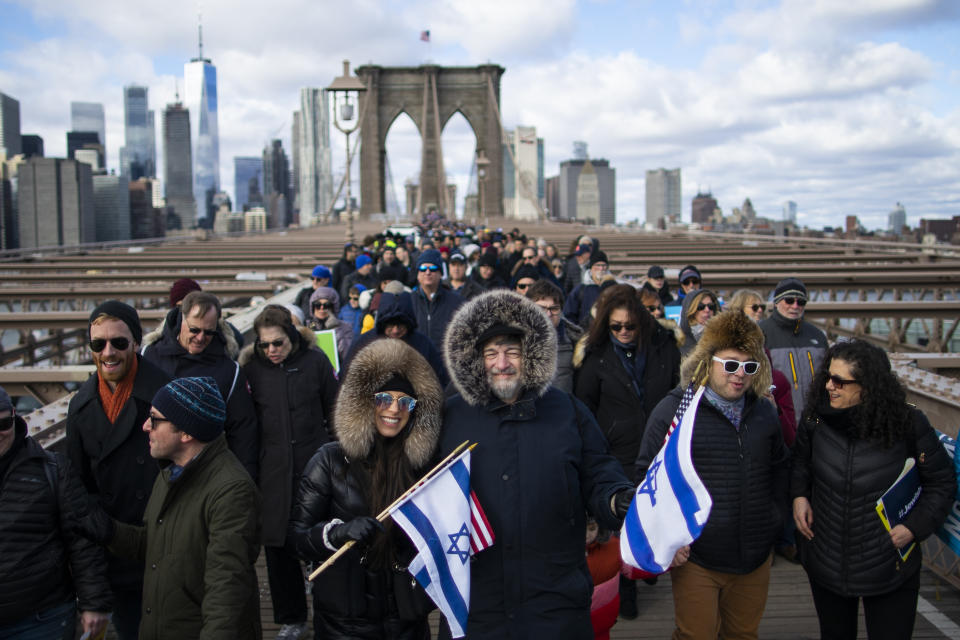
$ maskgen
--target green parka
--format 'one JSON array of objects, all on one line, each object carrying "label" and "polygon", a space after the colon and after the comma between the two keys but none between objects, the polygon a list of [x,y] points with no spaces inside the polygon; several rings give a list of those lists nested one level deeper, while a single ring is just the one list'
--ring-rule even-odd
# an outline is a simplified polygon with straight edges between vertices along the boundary
[{"label": "green parka", "polygon": [[117,555],[135,558],[144,563],[142,614],[139,636],[141,640],[183,639],[222,640],[260,640],[262,634],[259,613],[259,589],[254,565],[259,552],[261,533],[261,499],[255,484],[238,460],[228,449],[225,437],[221,435],[209,444],[186,466],[176,480],[170,481],[170,467],[164,469],[156,480],[146,508],[142,527],[119,523],[108,548]]}]

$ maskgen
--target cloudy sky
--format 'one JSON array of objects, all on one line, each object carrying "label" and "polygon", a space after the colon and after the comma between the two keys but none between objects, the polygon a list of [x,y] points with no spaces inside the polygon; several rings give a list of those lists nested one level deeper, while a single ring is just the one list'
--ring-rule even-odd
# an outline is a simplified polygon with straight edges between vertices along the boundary
[{"label": "cloudy sky", "polygon": [[[108,163],[116,167],[123,136],[122,87],[133,82],[149,86],[151,107],[160,113],[182,79],[184,62],[196,54],[197,14],[202,13],[205,55],[218,67],[222,186],[233,194],[233,156],[258,155],[268,139],[279,136],[289,149],[291,113],[297,106],[299,87],[328,85],[341,71],[341,59],[387,66],[417,65],[428,60],[444,65],[475,65],[492,61],[505,67],[500,102],[505,126],[532,125],[545,140],[548,177],[571,155],[573,140],[587,140],[591,157],[607,158],[616,169],[618,222],[644,217],[645,170],[659,167],[682,168],[684,219],[698,189],[711,190],[726,213],[749,197],[760,215],[779,218],[783,201],[796,200],[802,225],[842,225],[844,215],[857,215],[868,228],[885,228],[887,214],[899,200],[913,225],[921,218],[960,215],[960,3],[953,0],[711,0],[672,2],[649,0],[411,0],[406,2],[275,0],[255,3],[217,0],[132,3],[126,0],[0,0],[0,90],[20,100],[23,132],[43,135],[48,155],[65,155],[70,100],[102,102],[106,108]],[[397,195],[402,202],[402,184],[419,169],[419,142],[411,121],[400,118],[387,136],[388,155]],[[456,115],[443,134],[447,169],[464,193],[475,143],[464,118]],[[334,132],[334,166],[343,172],[342,137]],[[432,32],[429,46],[418,39],[425,28]]]}]

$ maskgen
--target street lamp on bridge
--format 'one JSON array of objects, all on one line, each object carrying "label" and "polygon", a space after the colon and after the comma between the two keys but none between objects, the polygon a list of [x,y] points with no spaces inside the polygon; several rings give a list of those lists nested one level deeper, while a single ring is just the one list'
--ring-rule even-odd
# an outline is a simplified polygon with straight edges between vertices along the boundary
[{"label": "street lamp on bridge", "polygon": [[483,149],[479,149],[477,153],[476,161],[479,189],[479,217],[485,219],[484,200],[484,190],[487,168],[490,163],[490,160],[486,158]]},{"label": "street lamp on bridge", "polygon": [[[350,74],[349,61],[343,60],[343,75],[334,79],[332,83],[327,89],[333,96],[334,126],[346,136],[346,161],[345,180],[346,184],[345,211],[347,218],[346,240],[351,243],[355,241],[352,208],[350,169],[351,161],[349,140],[351,135],[359,128],[361,123],[359,117],[353,123],[357,103],[362,92],[366,91],[366,86],[359,78]],[[338,114],[337,97],[341,98]],[[341,126],[340,120],[344,120],[344,126]]]}]

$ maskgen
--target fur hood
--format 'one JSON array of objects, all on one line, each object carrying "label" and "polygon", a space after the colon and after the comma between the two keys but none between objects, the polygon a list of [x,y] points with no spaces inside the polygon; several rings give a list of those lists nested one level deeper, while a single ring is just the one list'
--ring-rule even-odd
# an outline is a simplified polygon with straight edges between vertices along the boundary
[{"label": "fur hood", "polygon": [[[296,325],[297,330],[301,338],[300,344],[298,348],[315,348],[315,333],[310,329],[301,325]],[[251,362],[256,355],[255,351],[257,339],[255,335],[253,343],[246,345],[242,348],[237,359],[238,365],[243,366]]]},{"label": "fur hood", "polygon": [[406,428],[407,434],[403,449],[407,460],[413,468],[422,468],[430,461],[438,443],[442,417],[443,391],[433,369],[419,353],[401,340],[379,339],[361,349],[352,359],[345,379],[341,385],[334,412],[334,429],[340,444],[347,457],[354,460],[364,459],[371,451],[376,433],[373,396],[381,385],[397,374],[404,376],[411,384],[416,392],[417,403]]},{"label": "fur hood", "polygon": [[[175,307],[168,312],[160,326],[156,329],[144,335],[140,353],[144,353],[148,346],[159,341],[165,333],[169,333],[172,338],[176,341],[181,319],[180,307]],[[223,340],[225,353],[231,360],[236,360],[240,352],[240,347],[236,339],[233,327],[222,316],[218,322],[219,333]]]},{"label": "fur hood", "polygon": [[771,364],[764,351],[764,336],[758,325],[739,310],[728,310],[720,313],[707,322],[705,330],[698,343],[681,364],[681,387],[685,387],[696,377],[697,382],[705,384],[708,376],[708,372],[713,363],[711,359],[716,352],[730,348],[734,348],[744,352],[760,364],[759,371],[754,375],[751,390],[758,395],[764,395],[772,382]]},{"label": "fur hood", "polygon": [[657,319],[657,322],[664,328],[673,333],[677,346],[680,347],[685,343],[686,335],[678,325],[677,322],[669,318],[664,317]]},{"label": "fur hood", "polygon": [[489,327],[500,323],[519,328],[525,333],[522,339],[523,389],[534,391],[539,396],[546,392],[554,376],[557,358],[557,334],[551,322],[535,303],[513,291],[495,290],[477,296],[461,306],[449,323],[444,339],[444,356],[446,367],[457,390],[470,405],[481,407],[495,398],[488,385],[484,363],[477,340]]}]

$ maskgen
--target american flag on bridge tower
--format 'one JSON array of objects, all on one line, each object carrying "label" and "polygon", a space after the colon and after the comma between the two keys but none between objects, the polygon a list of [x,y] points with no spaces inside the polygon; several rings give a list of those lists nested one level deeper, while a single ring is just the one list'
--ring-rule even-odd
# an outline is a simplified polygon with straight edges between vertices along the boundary
[{"label": "american flag on bridge tower", "polygon": [[428,30],[423,30],[420,34],[420,40],[424,42],[430,42],[430,31]]}]

